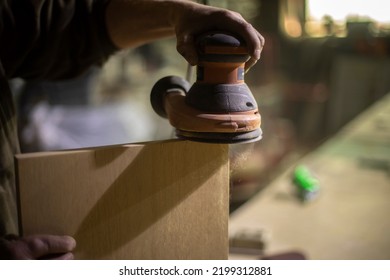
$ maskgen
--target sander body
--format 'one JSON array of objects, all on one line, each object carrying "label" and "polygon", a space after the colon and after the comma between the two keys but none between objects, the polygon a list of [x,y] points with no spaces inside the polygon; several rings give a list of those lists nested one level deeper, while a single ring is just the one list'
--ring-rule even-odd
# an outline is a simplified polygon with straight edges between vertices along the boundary
[{"label": "sander body", "polygon": [[262,132],[260,128],[261,118],[256,101],[244,80],[244,66],[249,57],[247,49],[243,41],[232,35],[221,33],[206,33],[197,39],[198,54],[197,75],[196,82],[191,86],[186,79],[176,76],[170,76],[160,79],[153,87],[151,93],[151,104],[155,112],[162,117],[167,118],[172,126],[176,128],[176,134],[178,138],[211,143],[243,143],[261,140]]}]

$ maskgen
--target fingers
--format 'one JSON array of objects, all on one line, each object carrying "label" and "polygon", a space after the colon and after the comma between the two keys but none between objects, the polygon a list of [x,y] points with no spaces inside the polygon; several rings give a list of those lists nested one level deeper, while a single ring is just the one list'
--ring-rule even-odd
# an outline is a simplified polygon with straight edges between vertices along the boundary
[{"label": "fingers", "polygon": [[34,236],[26,238],[30,250],[34,258],[39,258],[47,255],[54,254],[70,252],[74,249],[76,245],[76,241],[71,237],[67,236],[43,235],[41,236]]},{"label": "fingers", "polygon": [[53,258],[51,259],[55,260],[73,260],[74,258],[74,257],[73,253],[69,252],[64,254],[57,256],[59,257]]},{"label": "fingers", "polygon": [[250,53],[251,56],[250,59],[246,62],[245,67],[245,72],[248,72],[251,68],[251,67],[255,65],[260,58],[261,57],[261,53],[265,43],[265,39],[264,38],[260,33],[256,31],[259,42],[260,49],[254,49],[252,54]]},{"label": "fingers", "polygon": [[247,45],[248,51],[250,58],[245,65],[245,71],[248,72],[251,67],[256,64],[256,63],[260,58],[263,47],[265,43],[265,39],[250,23],[246,22],[244,18],[239,14],[235,12],[227,11],[232,14],[228,17],[232,17],[231,25],[227,25],[233,32],[241,36],[245,41]]},{"label": "fingers", "polygon": [[191,65],[195,65],[197,62],[197,50],[194,42],[196,37],[204,32],[213,31],[223,31],[235,34],[243,38],[246,43],[250,57],[245,66],[247,72],[260,58],[265,41],[261,34],[238,13],[231,11],[214,7],[194,4],[193,9],[189,9],[189,13],[185,13],[176,24],[177,50]]},{"label": "fingers", "polygon": [[7,247],[9,252],[10,257],[14,259],[73,259],[73,254],[70,252],[75,249],[76,245],[76,241],[72,237],[68,236],[44,235],[38,235],[34,236],[28,236],[8,241]]},{"label": "fingers", "polygon": [[43,257],[39,258],[42,260],[73,260],[74,258],[74,257],[73,253],[69,252],[67,253],[61,254],[57,254],[47,255]]},{"label": "fingers", "polygon": [[197,51],[195,47],[195,40],[192,34],[186,34],[184,35],[178,35],[177,40],[177,51],[187,60],[189,64],[194,65],[198,64],[197,63],[198,59]]}]

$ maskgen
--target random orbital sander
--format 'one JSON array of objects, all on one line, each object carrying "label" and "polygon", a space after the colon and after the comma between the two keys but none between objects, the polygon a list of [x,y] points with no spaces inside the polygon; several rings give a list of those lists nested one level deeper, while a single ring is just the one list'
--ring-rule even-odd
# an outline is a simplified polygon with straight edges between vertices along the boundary
[{"label": "random orbital sander", "polygon": [[234,35],[222,33],[207,33],[197,37],[196,44],[198,52],[197,77],[196,82],[191,86],[186,79],[176,76],[168,76],[161,79],[154,85],[151,91],[151,105],[155,112],[162,117],[167,118],[172,126],[176,128],[176,134],[178,138],[209,143],[224,143],[228,144],[254,142],[261,139],[262,133],[260,126],[261,118],[256,101],[244,80],[244,66],[249,57],[247,49],[243,40]]}]

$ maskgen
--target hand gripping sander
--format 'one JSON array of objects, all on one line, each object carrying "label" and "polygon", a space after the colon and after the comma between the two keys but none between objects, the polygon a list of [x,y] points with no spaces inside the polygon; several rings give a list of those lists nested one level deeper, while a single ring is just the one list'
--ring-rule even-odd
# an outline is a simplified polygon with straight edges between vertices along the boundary
[{"label": "hand gripping sander", "polygon": [[187,80],[176,76],[170,76],[160,79],[153,87],[151,91],[151,105],[155,112],[162,117],[168,118],[171,125],[176,128],[176,134],[178,138],[211,143],[240,143],[261,140],[262,132],[260,128],[261,120],[256,101],[244,80],[244,66],[249,57],[247,49],[243,41],[234,36],[221,33],[208,33],[201,36],[197,39],[198,54],[197,79],[191,88]]}]

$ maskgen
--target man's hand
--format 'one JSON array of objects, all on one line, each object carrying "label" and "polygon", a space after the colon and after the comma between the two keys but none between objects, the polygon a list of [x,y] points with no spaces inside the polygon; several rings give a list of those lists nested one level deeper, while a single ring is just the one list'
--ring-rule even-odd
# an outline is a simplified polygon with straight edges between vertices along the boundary
[{"label": "man's hand", "polygon": [[118,48],[128,48],[133,47],[165,37],[176,35],[178,52],[193,66],[197,63],[197,53],[195,43],[195,37],[209,31],[226,32],[241,36],[245,41],[251,58],[245,65],[246,70],[253,66],[259,58],[264,44],[264,39],[256,29],[250,24],[238,13],[224,9],[200,4],[191,1],[175,0],[112,0],[107,8],[106,15],[107,30],[112,41]]},{"label": "man's hand", "polygon": [[194,5],[190,7],[183,6],[174,17],[175,24],[175,29],[177,40],[177,51],[192,65],[197,64],[197,52],[195,46],[195,37],[200,34],[207,31],[224,31],[241,36],[245,41],[247,45],[249,54],[251,57],[244,67],[248,70],[259,60],[265,41],[261,34],[238,13],[228,10],[202,5]]},{"label": "man's hand", "polygon": [[67,236],[45,235],[32,235],[34,236],[18,237],[14,236],[5,238],[0,240],[0,259],[18,259],[23,260],[42,259],[65,260],[70,260],[74,258],[72,252],[76,245],[76,241],[71,237]]}]

